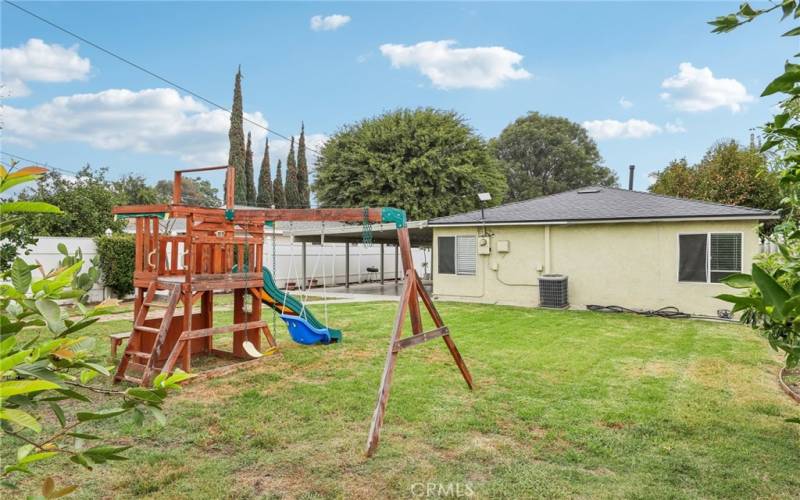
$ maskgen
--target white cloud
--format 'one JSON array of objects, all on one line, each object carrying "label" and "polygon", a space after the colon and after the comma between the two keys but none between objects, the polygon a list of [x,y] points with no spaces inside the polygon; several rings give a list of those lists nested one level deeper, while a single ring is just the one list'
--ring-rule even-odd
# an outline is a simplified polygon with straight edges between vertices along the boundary
[{"label": "white cloud", "polygon": [[[4,106],[4,140],[32,145],[41,140],[82,142],[98,149],[115,150],[172,155],[191,165],[221,164],[227,162],[230,115],[225,111],[209,108],[191,97],[181,95],[173,89],[158,88],[136,91],[125,89],[111,89],[96,93],[58,97],[29,109]],[[254,143],[263,143],[265,130],[245,122],[245,133],[252,132]],[[248,119],[266,126],[267,122],[260,112],[244,113]]]},{"label": "white cloud", "polygon": [[666,132],[671,134],[684,133],[688,131],[684,126],[682,120],[677,119],[672,122],[667,122],[664,127]]},{"label": "white cloud", "polygon": [[424,41],[414,45],[384,44],[380,46],[381,53],[390,59],[392,66],[396,68],[415,67],[424,75],[429,78],[434,86],[443,89],[473,88],[484,89],[492,89],[498,87],[508,80],[517,80],[530,78],[531,74],[519,65],[523,59],[522,55],[500,46],[465,48],[452,48],[457,43],[453,40],[444,40],[440,41]]},{"label": "white cloud", "polygon": [[662,132],[662,127],[644,120],[632,119],[625,121],[621,121],[610,119],[604,120],[595,120],[582,122],[582,126],[588,131],[589,135],[597,140],[616,139],[636,139],[649,137]]},{"label": "white cloud", "polygon": [[628,109],[634,106],[634,103],[623,96],[623,97],[620,98],[618,102],[621,107],[625,109]]},{"label": "white cloud", "polygon": [[715,78],[712,72],[708,67],[696,68],[691,63],[685,62],[680,64],[678,74],[669,77],[662,82],[662,88],[668,90],[660,94],[661,98],[670,102],[678,109],[683,111],[694,112],[710,111],[719,107],[727,107],[733,112],[739,112],[744,104],[754,100],[753,96],[749,95],[744,85],[735,79],[725,78]]},{"label": "white cloud", "polygon": [[19,47],[0,49],[0,77],[9,97],[19,97],[29,95],[30,91],[25,82],[67,82],[75,80],[85,80],[88,76],[91,69],[90,59],[80,57],[77,45],[67,48],[54,44],[47,44],[42,39],[32,38]]},{"label": "white cloud", "polygon": [[310,26],[313,31],[330,31],[338,29],[351,21],[351,17],[346,15],[336,14],[325,16],[317,15],[312,17],[310,21]]}]

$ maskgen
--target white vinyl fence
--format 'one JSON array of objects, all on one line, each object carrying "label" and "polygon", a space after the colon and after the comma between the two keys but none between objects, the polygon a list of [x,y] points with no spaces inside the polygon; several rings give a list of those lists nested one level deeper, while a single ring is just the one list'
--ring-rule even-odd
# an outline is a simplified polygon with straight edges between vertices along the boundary
[{"label": "white vinyl fence", "polygon": [[[323,246],[309,243],[306,246],[306,279],[317,279],[317,285],[334,286],[344,284],[346,272],[345,255],[345,244],[327,243]],[[264,266],[272,271],[278,286],[283,287],[287,281],[298,283],[302,281],[302,244],[298,242],[292,244],[285,238],[276,239],[274,266],[272,254],[273,248],[271,238],[267,237],[264,244]],[[79,247],[87,261],[97,254],[96,246],[92,238],[40,237],[38,243],[31,247],[32,253],[24,258],[29,262],[39,262],[46,271],[56,268],[62,257],[57,248],[58,243],[64,243],[71,254]],[[371,267],[380,269],[380,245],[350,244],[350,255],[349,280],[351,284],[372,281],[380,279],[380,273],[369,273],[366,268]],[[430,249],[416,249],[412,251],[417,272],[424,278],[430,271]],[[395,279],[395,246],[384,245],[384,279],[388,281]],[[114,295],[99,283],[90,292],[90,301],[99,301]],[[402,280],[402,262],[398,256],[399,275]]]}]

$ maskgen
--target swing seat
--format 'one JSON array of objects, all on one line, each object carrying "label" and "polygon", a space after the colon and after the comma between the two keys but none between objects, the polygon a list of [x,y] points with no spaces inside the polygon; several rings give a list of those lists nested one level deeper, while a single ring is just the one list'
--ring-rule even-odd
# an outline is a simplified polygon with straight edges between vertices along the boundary
[{"label": "swing seat", "polygon": [[341,333],[335,330],[333,331],[327,328],[317,328],[313,326],[305,319],[299,316],[290,314],[278,314],[286,324],[293,340],[298,343],[306,345],[323,344],[329,344],[341,340]]}]

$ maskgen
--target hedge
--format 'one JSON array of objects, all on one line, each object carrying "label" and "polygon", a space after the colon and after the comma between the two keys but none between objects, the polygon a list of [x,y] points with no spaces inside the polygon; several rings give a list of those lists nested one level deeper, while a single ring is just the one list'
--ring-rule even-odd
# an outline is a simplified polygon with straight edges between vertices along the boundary
[{"label": "hedge", "polygon": [[118,234],[109,236],[95,238],[104,284],[108,287],[120,298],[130,294],[134,291],[133,282],[135,255],[135,236],[126,234]]}]

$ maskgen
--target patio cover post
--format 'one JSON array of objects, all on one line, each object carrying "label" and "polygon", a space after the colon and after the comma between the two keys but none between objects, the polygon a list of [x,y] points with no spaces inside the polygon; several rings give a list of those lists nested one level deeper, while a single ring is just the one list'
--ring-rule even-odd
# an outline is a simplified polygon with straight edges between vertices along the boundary
[{"label": "patio cover post", "polygon": [[345,242],[345,289],[349,289],[350,265],[350,251],[349,242]]},{"label": "patio cover post", "polygon": [[304,240],[302,243],[302,283],[300,287],[301,290],[305,290],[307,286],[307,250],[306,243]]},{"label": "patio cover post", "polygon": [[399,283],[399,244],[395,246],[395,284]]},{"label": "patio cover post", "polygon": [[384,283],[384,245],[382,242],[380,245],[380,282],[382,286]]}]

